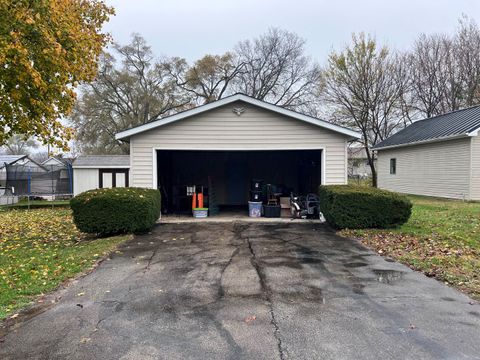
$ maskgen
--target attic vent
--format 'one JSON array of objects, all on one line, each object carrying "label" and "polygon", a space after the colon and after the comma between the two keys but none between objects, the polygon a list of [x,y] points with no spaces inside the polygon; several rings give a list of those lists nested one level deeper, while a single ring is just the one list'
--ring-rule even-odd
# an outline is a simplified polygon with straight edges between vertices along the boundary
[{"label": "attic vent", "polygon": [[237,107],[232,109],[233,113],[234,113],[238,116],[240,116],[245,112],[245,108],[242,107],[240,108]]}]

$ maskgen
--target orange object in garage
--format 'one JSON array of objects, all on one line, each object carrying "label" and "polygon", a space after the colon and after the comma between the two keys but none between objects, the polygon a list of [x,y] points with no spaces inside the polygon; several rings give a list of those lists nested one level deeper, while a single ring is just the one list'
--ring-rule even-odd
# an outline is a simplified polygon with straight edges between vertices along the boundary
[{"label": "orange object in garage", "polygon": [[198,195],[197,193],[198,201],[198,208],[203,208],[204,206],[204,200],[203,193],[199,193]]},{"label": "orange object in garage", "polygon": [[197,194],[194,192],[192,195],[192,209],[197,208],[196,204],[197,200],[196,202],[197,198]]}]

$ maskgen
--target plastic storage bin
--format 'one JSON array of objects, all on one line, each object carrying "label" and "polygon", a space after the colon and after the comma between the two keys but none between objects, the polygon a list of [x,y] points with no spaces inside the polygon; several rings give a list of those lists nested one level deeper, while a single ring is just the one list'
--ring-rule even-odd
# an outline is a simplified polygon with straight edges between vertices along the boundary
[{"label": "plastic storage bin", "polygon": [[261,217],[262,213],[262,202],[258,202],[250,201],[248,202],[249,206],[249,217]]},{"label": "plastic storage bin", "polygon": [[269,218],[273,218],[280,217],[281,215],[281,206],[279,205],[265,205],[263,206],[264,210],[264,216]]},{"label": "plastic storage bin", "polygon": [[207,218],[208,216],[208,208],[194,208],[193,211],[193,217],[196,218]]}]

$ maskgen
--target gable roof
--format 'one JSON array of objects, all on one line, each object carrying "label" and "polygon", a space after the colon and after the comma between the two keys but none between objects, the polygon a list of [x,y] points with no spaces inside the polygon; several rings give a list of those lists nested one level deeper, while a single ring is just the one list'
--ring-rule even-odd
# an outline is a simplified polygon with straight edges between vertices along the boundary
[{"label": "gable roof", "polygon": [[246,95],[238,93],[204,105],[180,112],[176,114],[155,120],[142,125],[125,130],[120,132],[115,135],[116,140],[126,139],[134,135],[190,117],[225,105],[240,101],[293,118],[302,121],[346,135],[354,139],[358,139],[361,137],[360,133],[348,128],[333,124],[324,120],[295,112],[276,105],[265,102]]},{"label": "gable roof", "polygon": [[8,165],[9,165],[14,163],[28,156],[26,155],[0,155],[0,168],[4,167],[6,163]]},{"label": "gable roof", "polygon": [[373,147],[374,151],[383,149],[416,144],[453,139],[477,135],[480,128],[480,106],[472,107],[455,111],[434,117],[420,120],[400,131]]},{"label": "gable roof", "polygon": [[40,164],[45,165],[48,163],[52,161],[56,162],[59,166],[66,166],[66,163],[59,159],[59,158],[52,156],[51,156]]},{"label": "gable roof", "polygon": [[73,168],[130,168],[130,155],[86,155],[84,156],[80,156],[75,159],[73,163]]}]

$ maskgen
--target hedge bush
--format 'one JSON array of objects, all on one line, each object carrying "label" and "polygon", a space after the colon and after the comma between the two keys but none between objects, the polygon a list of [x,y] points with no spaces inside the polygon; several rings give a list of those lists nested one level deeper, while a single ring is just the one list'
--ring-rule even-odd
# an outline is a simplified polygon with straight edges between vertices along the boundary
[{"label": "hedge bush", "polygon": [[368,228],[389,228],[398,226],[407,222],[411,214],[412,204],[408,198],[399,194],[374,188],[346,185],[328,185],[319,187],[320,207],[321,211],[329,224],[336,228],[342,229],[345,228],[355,229]]},{"label": "hedge bush", "polygon": [[88,233],[95,233],[101,235],[108,235],[122,233],[142,233],[148,231],[155,223],[160,216],[161,198],[159,190],[139,188],[110,188],[108,189],[102,189],[90,190],[80,194],[71,199],[70,204],[73,211],[73,216],[74,222],[80,231]]}]

